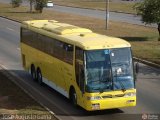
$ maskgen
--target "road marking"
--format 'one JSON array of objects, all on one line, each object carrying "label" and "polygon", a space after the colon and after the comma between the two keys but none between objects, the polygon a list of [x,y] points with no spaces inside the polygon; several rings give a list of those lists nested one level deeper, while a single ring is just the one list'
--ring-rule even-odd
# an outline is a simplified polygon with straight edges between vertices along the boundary
[{"label": "road marking", "polygon": [[9,29],[7,30],[14,31],[14,29],[7,27],[5,28]]},{"label": "road marking", "polygon": [[20,50],[20,48],[17,48],[17,50]]},{"label": "road marking", "polygon": [[9,69],[7,67],[1,64],[0,65],[1,66],[5,69]]}]

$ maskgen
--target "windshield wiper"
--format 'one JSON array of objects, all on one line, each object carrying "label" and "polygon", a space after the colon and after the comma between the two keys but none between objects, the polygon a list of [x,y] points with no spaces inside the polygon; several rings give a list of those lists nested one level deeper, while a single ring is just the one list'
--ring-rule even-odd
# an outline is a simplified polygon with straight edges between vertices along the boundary
[{"label": "windshield wiper", "polygon": [[[103,93],[107,88],[108,90],[109,86],[106,87],[107,84],[110,84],[111,80],[111,70],[105,69],[103,70],[103,74],[99,77],[100,79],[99,80],[101,85],[101,83],[105,84],[105,87],[104,88],[100,87],[99,89],[100,93]],[[105,74],[106,74],[106,75],[105,76]],[[108,77],[107,78],[107,76],[108,76]]]},{"label": "windshield wiper", "polygon": [[115,70],[116,76],[116,81],[118,81],[122,89],[121,88],[122,92],[124,92],[126,91],[126,89],[123,83],[119,80],[117,80],[117,69]]},{"label": "windshield wiper", "polygon": [[126,88],[125,88],[123,83],[122,82],[118,80],[118,81],[120,84],[122,89],[121,89],[124,93],[126,90]]}]

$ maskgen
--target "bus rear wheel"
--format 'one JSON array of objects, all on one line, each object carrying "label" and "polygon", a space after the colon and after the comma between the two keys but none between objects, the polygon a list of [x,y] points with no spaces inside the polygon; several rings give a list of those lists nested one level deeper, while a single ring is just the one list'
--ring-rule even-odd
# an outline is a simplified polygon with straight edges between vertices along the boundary
[{"label": "bus rear wheel", "polygon": [[42,85],[43,81],[42,83],[42,74],[40,69],[38,67],[37,72],[37,80],[40,85]]},{"label": "bus rear wheel", "polygon": [[31,76],[34,81],[36,81],[36,71],[34,65],[31,65]]}]

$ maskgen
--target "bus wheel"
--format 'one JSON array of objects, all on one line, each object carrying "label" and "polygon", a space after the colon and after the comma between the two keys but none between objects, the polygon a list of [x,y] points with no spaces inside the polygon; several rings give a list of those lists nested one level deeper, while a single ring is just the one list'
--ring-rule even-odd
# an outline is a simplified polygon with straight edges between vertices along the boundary
[{"label": "bus wheel", "polygon": [[42,74],[40,69],[38,67],[37,72],[37,79],[39,84],[42,85]]},{"label": "bus wheel", "polygon": [[72,89],[70,94],[70,98],[71,102],[74,106],[77,106],[77,96],[75,90],[76,89]]},{"label": "bus wheel", "polygon": [[34,81],[36,81],[36,71],[34,65],[31,65],[31,76]]}]

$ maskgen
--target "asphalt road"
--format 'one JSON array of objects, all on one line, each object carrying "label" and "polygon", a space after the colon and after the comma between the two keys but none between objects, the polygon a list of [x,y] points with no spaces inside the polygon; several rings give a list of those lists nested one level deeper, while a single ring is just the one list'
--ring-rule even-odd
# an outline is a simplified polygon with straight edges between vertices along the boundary
[{"label": "asphalt road", "polygon": [[139,120],[143,119],[141,117],[143,113],[151,114],[155,115],[159,113],[160,114],[160,102],[159,104],[160,98],[160,70],[141,64],[140,67],[140,71],[137,77],[138,77],[138,81],[136,82],[137,92],[137,105],[136,107],[117,109],[100,111],[92,112],[87,112],[81,108],[76,108],[71,105],[67,99],[58,93],[46,86],[40,86],[35,82],[32,81],[30,75],[22,69],[21,65],[21,61],[19,45],[20,40],[19,36],[19,32],[20,24],[3,18],[0,18],[0,64],[4,67],[15,76],[17,76],[12,78],[15,82],[16,82],[31,95],[37,100],[41,102],[42,104],[46,106],[52,111],[60,118],[63,120],[90,120],[88,119],[97,120],[110,120],[108,119],[117,120]]},{"label": "asphalt road", "polygon": [[[105,11],[97,10],[88,9],[76,8],[63,6],[55,5],[54,6],[53,8],[45,8],[47,9],[56,11],[60,12],[71,13],[73,14],[85,16],[92,17],[93,19],[96,18],[105,20],[106,18],[106,13]],[[110,12],[109,15],[109,19],[113,21],[122,22],[130,23],[133,24],[146,26],[153,27],[157,27],[157,25],[155,24],[149,25],[145,25],[143,22],[142,24],[141,17],[136,15],[130,14],[120,13],[114,12]],[[0,2],[6,3],[10,3],[10,0],[0,0]],[[29,5],[29,2],[28,4],[25,0],[23,3],[25,5]]]}]

